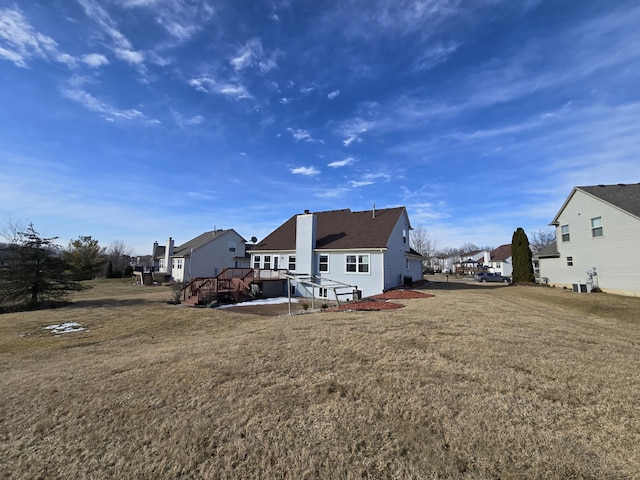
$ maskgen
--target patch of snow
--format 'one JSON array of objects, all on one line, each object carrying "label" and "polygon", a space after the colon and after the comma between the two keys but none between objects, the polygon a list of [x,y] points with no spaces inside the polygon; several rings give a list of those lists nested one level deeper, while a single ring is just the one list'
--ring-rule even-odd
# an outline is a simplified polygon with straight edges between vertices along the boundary
[{"label": "patch of snow", "polygon": [[68,322],[59,324],[43,327],[44,329],[51,330],[52,334],[58,335],[62,334],[82,331],[87,330],[83,326],[76,322]]},{"label": "patch of snow", "polygon": [[[288,303],[289,299],[286,297],[277,297],[273,298],[261,299],[233,304],[227,304],[216,307],[221,309],[226,308],[246,306],[265,305],[272,305],[279,304]],[[300,300],[297,298],[291,298],[291,303],[296,303]]]}]

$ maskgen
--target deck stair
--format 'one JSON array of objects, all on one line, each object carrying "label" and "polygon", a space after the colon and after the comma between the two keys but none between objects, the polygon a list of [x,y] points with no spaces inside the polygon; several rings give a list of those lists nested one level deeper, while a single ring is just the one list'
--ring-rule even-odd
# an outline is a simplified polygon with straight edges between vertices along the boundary
[{"label": "deck stair", "polygon": [[188,305],[204,305],[209,304],[215,301],[221,302],[228,301],[236,303],[242,301],[247,300],[251,298],[251,283],[255,281],[259,276],[259,272],[251,268],[225,268],[221,273],[214,277],[197,277],[188,282],[183,288],[181,293],[182,303]]}]

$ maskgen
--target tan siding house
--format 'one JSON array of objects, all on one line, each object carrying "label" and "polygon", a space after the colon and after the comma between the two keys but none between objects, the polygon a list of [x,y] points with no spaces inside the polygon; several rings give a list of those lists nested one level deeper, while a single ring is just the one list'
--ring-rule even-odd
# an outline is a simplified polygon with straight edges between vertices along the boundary
[{"label": "tan siding house", "polygon": [[640,184],[620,184],[579,187],[575,187],[551,223],[556,229],[556,247],[548,249],[539,255],[540,277],[546,277],[552,285],[573,287],[574,284],[586,284],[600,287],[604,292],[640,296]]}]

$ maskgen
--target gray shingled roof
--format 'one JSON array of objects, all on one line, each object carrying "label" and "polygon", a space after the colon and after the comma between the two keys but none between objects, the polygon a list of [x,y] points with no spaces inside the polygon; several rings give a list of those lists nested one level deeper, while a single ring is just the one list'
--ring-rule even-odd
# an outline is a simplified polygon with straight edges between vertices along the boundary
[{"label": "gray shingled roof", "polygon": [[224,235],[229,232],[233,232],[233,229],[228,229],[224,230],[217,230],[205,232],[198,236],[179,246],[175,247],[173,256],[180,257],[189,255],[192,249],[195,250],[210,242],[214,238],[218,238]]},{"label": "gray shingled roof", "polygon": [[[353,212],[349,209],[315,212],[316,218],[316,249],[334,249],[385,248],[393,230],[400,217],[405,211],[404,207],[375,210],[375,217],[372,210]],[[296,220],[297,214],[293,216],[256,245],[253,251],[264,251],[296,250]]]},{"label": "gray shingled roof", "polygon": [[538,251],[533,257],[540,258],[556,258],[560,256],[560,255],[557,249],[557,243],[558,242],[554,241],[549,244]]},{"label": "gray shingled roof", "polygon": [[640,218],[640,184],[634,184],[601,185],[593,186],[582,186],[576,188],[601,199],[634,215]]}]

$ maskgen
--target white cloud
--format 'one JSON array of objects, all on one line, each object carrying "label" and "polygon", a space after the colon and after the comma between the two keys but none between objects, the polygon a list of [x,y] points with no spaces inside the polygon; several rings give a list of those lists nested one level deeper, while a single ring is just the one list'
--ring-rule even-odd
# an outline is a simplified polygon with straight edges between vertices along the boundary
[{"label": "white cloud", "polygon": [[445,44],[440,44],[429,48],[422,52],[414,62],[415,68],[420,71],[424,70],[428,70],[442,63],[446,62],[453,53],[459,48],[460,44],[453,42]]},{"label": "white cloud", "polygon": [[325,191],[316,193],[315,196],[321,198],[335,198],[341,196],[347,192],[348,192],[348,189],[344,188],[336,188],[332,189],[329,189]]},{"label": "white cloud", "polygon": [[86,54],[81,57],[81,61],[91,67],[96,68],[109,64],[109,60],[105,56],[101,54],[97,54]]},{"label": "white cloud", "polygon": [[331,92],[326,96],[330,99],[333,99],[337,97],[340,93],[340,91],[339,90],[335,90]]},{"label": "white cloud", "polygon": [[306,130],[302,129],[297,129],[287,128],[287,132],[288,131],[292,134],[293,138],[297,141],[304,141],[310,143],[324,143],[322,140],[313,138],[310,133]]},{"label": "white cloud", "polygon": [[163,27],[168,33],[179,41],[183,42],[191,38],[194,34],[203,29],[206,22],[214,15],[215,11],[207,1],[197,0],[188,2],[172,0],[121,0],[120,4],[127,8],[146,8],[151,15],[153,15],[157,23]]},{"label": "white cloud", "polygon": [[313,176],[318,174],[321,172],[312,166],[308,167],[302,167],[296,167],[291,169],[291,173],[294,174],[298,174],[308,176]]},{"label": "white cloud", "polygon": [[172,111],[172,115],[176,124],[183,128],[188,126],[192,126],[202,124],[205,120],[202,115],[198,115],[188,118],[183,117],[179,112]]},{"label": "white cloud", "polygon": [[329,167],[336,168],[343,167],[351,165],[356,161],[354,157],[350,156],[340,161],[335,161],[328,164]]},{"label": "white cloud", "polygon": [[248,98],[253,98],[252,96],[243,85],[223,84],[225,85],[221,85],[216,89],[217,93],[230,97],[237,100]]},{"label": "white cloud", "polygon": [[235,56],[229,60],[230,63],[237,72],[246,68],[257,66],[261,73],[265,73],[277,67],[276,59],[277,53],[272,54],[269,56],[265,53],[260,39],[255,38],[250,40],[243,46],[239,49]]},{"label": "white cloud", "polygon": [[348,146],[355,142],[361,142],[362,140],[360,135],[368,131],[373,126],[372,122],[359,118],[355,118],[344,123],[343,124],[340,129],[340,133],[344,138],[342,142],[344,146]]},{"label": "white cloud", "polygon": [[0,47],[0,58],[3,58],[12,62],[19,67],[26,67],[27,65],[23,57],[19,53],[5,49],[2,47]]},{"label": "white cloud", "polygon": [[370,185],[374,183],[372,180],[364,180],[360,181],[351,181],[349,182],[352,187],[360,187]]},{"label": "white cloud", "polygon": [[361,176],[359,180],[353,180],[349,182],[351,186],[355,188],[370,185],[375,183],[377,179],[382,179],[386,181],[389,181],[391,177],[385,173],[380,172],[378,173],[368,173]]},{"label": "white cloud", "polygon": [[72,56],[58,51],[58,43],[50,37],[38,32],[32,27],[19,9],[0,8],[0,42],[4,43],[4,47],[0,45],[0,57],[13,62],[18,67],[27,67],[27,59],[38,58],[45,60],[51,60],[71,66],[75,65],[75,60]]},{"label": "white cloud", "polygon": [[115,23],[111,18],[108,13],[99,3],[94,0],[78,0],[86,15],[100,26],[103,30],[112,40],[115,46],[114,50],[118,49],[127,51],[132,50],[132,44],[116,27]]},{"label": "white cloud", "polygon": [[134,65],[141,65],[144,61],[144,54],[138,51],[117,48],[115,51],[116,56],[120,59]]},{"label": "white cloud", "polygon": [[140,123],[148,125],[155,125],[161,123],[156,119],[151,119],[146,116],[140,111],[136,109],[129,109],[121,110],[101,101],[87,91],[80,87],[84,80],[72,79],[67,88],[62,89],[63,96],[80,104],[89,110],[101,114],[106,120],[111,121],[123,120],[124,121],[137,121]]},{"label": "white cloud", "polygon": [[279,103],[280,103],[284,105],[291,103],[291,99],[286,97],[282,97],[281,99],[280,97]]},{"label": "white cloud", "polygon": [[215,93],[229,97],[237,100],[254,98],[252,96],[244,86],[240,84],[220,84],[214,79],[208,76],[204,76],[199,78],[194,78],[188,81],[188,84],[195,88],[197,90],[206,93]]}]

